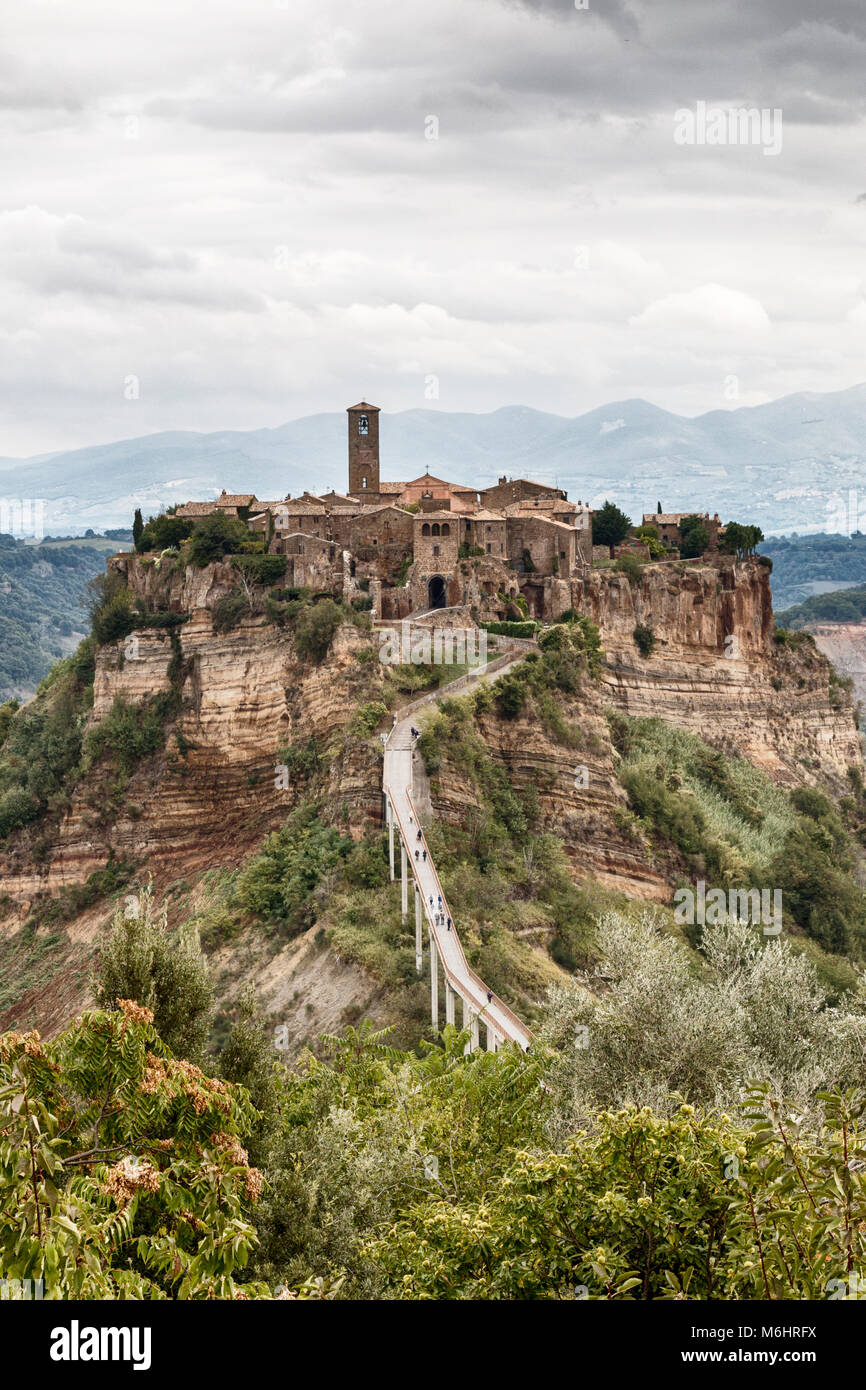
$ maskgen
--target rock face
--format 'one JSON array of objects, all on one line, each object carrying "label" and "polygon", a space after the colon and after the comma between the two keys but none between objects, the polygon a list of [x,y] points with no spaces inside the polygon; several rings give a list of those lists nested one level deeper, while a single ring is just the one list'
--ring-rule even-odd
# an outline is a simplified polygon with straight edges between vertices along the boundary
[{"label": "rock face", "polygon": [[[850,699],[834,682],[831,665],[813,649],[792,649],[775,643],[768,569],[755,562],[709,566],[661,565],[643,569],[639,584],[631,585],[625,575],[600,570],[574,585],[574,605],[598,623],[605,652],[605,684],[612,702],[631,715],[659,717],[697,733],[709,741],[739,752],[784,784],[822,779],[841,785],[850,766],[862,767],[861,747]],[[656,644],[650,655],[642,656],[633,635],[638,624],[652,630]]]},{"label": "rock face", "polygon": [[[297,659],[290,634],[255,618],[228,633],[214,634],[209,610],[199,609],[179,631],[182,672],[177,686],[182,710],[169,728],[165,750],[133,772],[121,800],[112,798],[111,777],[89,776],[78,789],[46,856],[36,865],[29,836],[19,835],[0,860],[0,889],[25,906],[37,893],[80,882],[105,865],[110,850],[116,859],[146,864],[159,880],[241,862],[268,830],[279,825],[304,792],[303,776],[278,773],[280,748],[317,738],[323,747],[346,727],[364,694],[364,676],[356,652],[370,646],[370,635],[348,625],[339,630],[328,661],[319,666]],[[117,696],[133,704],[172,690],[170,667],[175,653],[165,631],[145,629],[135,634],[134,657],[124,655],[129,642],[106,646],[98,651],[92,720],[95,725],[107,716]],[[335,765],[333,795],[348,807],[348,828],[379,814],[378,761],[366,746],[350,742]]]},{"label": "rock face", "polygon": [[842,676],[852,680],[854,699],[866,705],[866,624],[845,624],[823,623],[809,628],[817,646]]}]

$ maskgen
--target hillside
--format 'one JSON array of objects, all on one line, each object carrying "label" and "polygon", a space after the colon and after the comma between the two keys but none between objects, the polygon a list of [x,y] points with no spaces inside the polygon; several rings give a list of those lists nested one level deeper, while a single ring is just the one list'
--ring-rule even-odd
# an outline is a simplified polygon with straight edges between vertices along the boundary
[{"label": "hillside", "polygon": [[[443,410],[409,410],[381,417],[383,477],[406,480],[429,470],[479,488],[495,483],[503,473],[563,486],[572,498],[599,502],[609,495],[635,519],[661,501],[669,510],[717,509],[725,520],[747,515],[766,532],[857,529],[858,519],[847,517],[848,497],[862,475],[866,430],[866,385],[830,394],[801,393],[759,406],[712,411],[689,420],[641,400],[616,401],[571,419],[516,405],[485,414],[453,413]],[[266,498],[345,487],[345,415],[339,411],[297,419],[274,428],[204,433],[179,430],[26,459],[0,458],[0,481],[6,494],[44,497],[51,531],[125,525],[136,507],[154,514],[168,505],[244,487]]]},{"label": "hillside", "polygon": [[866,534],[845,535],[818,533],[811,535],[795,535],[784,537],[771,537],[757,548],[773,561],[772,584],[774,607],[779,614],[808,600],[866,583]]},{"label": "hillside", "polygon": [[49,539],[35,545],[0,534],[0,592],[4,597],[0,610],[0,700],[11,698],[28,699],[57,660],[73,651],[89,629],[85,589],[90,581],[104,570],[106,556],[118,550],[118,539],[84,538],[73,542]]},{"label": "hillside", "polygon": [[[226,1004],[252,979],[272,1008],[287,1001],[312,969],[317,983],[293,1025],[293,1047],[333,1024],[340,1009],[366,1007],[393,981],[391,964],[366,972],[382,950],[362,940],[333,954],[310,949],[327,921],[334,930],[333,903],[312,911],[307,938],[244,926],[244,914],[226,910],[238,873],[287,816],[313,814],[356,844],[376,835],[381,813],[381,757],[376,725],[409,697],[376,659],[378,637],[363,613],[338,628],[321,663],[298,655],[293,630],[265,617],[243,619],[226,631],[214,631],[214,613],[234,580],[228,563],[159,571],[149,557],[121,556],[111,563],[157,624],[137,630],[134,660],[124,655],[126,641],[98,646],[93,667],[61,669],[41,699],[48,720],[55,705],[79,731],[68,751],[63,796],[35,786],[25,828],[9,833],[1,860],[6,950],[21,952],[23,924],[44,922],[52,953],[79,966],[52,970],[47,996],[22,972],[8,1022],[67,1017],[87,1000],[79,964],[95,950],[106,914],[97,888],[152,877],[156,890],[167,893],[171,915],[199,918],[216,955]],[[600,631],[605,656],[597,678],[575,677],[532,698],[524,712],[502,718],[495,705],[477,714],[478,755],[524,826],[528,798],[537,835],[553,834],[578,881],[641,900],[670,902],[679,857],[664,871],[630,812],[610,709],[636,719],[661,718],[703,737],[728,754],[745,758],[782,788],[817,782],[841,793],[862,762],[849,698],[826,662],[810,647],[774,644],[767,572],[761,564],[738,564],[733,592],[720,589],[717,570],[650,566],[635,589],[624,576],[601,570],[584,582],[581,608]],[[463,833],[484,810],[484,777],[467,777],[460,758],[437,769],[430,795],[437,819]],[[654,630],[657,645],[650,658],[642,658],[631,635],[638,621]],[[721,634],[733,621],[741,643],[738,660],[726,659]],[[574,793],[574,763],[586,764],[592,788],[589,798]],[[531,946],[542,974],[524,1004],[531,1010],[552,971]],[[289,789],[275,787],[275,765],[292,768]],[[540,945],[556,937],[556,928],[541,914]],[[503,987],[511,998],[521,987],[507,972]],[[7,750],[19,735],[16,719],[7,738]],[[21,724],[21,737],[33,727],[33,714]],[[437,758],[450,746],[444,728]],[[48,932],[56,919],[73,925]]]}]

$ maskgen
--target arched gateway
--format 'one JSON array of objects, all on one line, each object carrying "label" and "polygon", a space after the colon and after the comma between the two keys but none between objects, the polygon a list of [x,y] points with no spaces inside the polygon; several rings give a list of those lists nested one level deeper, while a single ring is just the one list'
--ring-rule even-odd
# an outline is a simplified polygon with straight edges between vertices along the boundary
[{"label": "arched gateway", "polygon": [[445,579],[440,575],[434,575],[429,578],[428,583],[428,603],[430,609],[443,608],[447,606],[447,596]]}]

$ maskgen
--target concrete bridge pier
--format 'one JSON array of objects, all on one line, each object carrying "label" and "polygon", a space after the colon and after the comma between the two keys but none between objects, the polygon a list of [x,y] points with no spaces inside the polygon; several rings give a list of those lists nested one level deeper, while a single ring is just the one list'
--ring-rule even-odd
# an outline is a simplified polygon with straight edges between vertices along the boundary
[{"label": "concrete bridge pier", "polygon": [[438,951],[432,929],[429,934],[430,956],[431,990],[431,1018],[434,1034],[439,1032],[439,1000],[438,977]]},{"label": "concrete bridge pier", "polygon": [[422,918],[421,891],[416,881],[414,888],[415,906],[415,937],[416,969],[418,974],[422,973],[423,951]]},{"label": "concrete bridge pier", "polygon": [[455,992],[446,977],[445,984],[445,1002],[446,1024],[455,1025]]},{"label": "concrete bridge pier", "polygon": [[386,803],[386,809],[388,829],[389,845],[389,857],[390,881],[394,881],[395,877],[395,857],[394,834],[394,814],[392,804],[389,797]]},{"label": "concrete bridge pier", "polygon": [[400,860],[401,874],[401,921],[405,925],[408,913],[408,881],[407,858],[406,848],[401,837],[401,856]]}]

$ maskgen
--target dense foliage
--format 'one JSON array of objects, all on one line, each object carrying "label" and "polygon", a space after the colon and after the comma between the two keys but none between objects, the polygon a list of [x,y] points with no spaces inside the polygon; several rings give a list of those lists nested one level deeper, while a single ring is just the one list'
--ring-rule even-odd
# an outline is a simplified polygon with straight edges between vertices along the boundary
[{"label": "dense foliage", "polygon": [[[250,1167],[241,1140],[253,1127],[256,1117],[245,1091],[206,1075],[186,1060],[174,1060],[154,1029],[150,1012],[131,1001],[122,1001],[117,1012],[90,1011],[49,1044],[36,1033],[8,1033],[0,1037],[0,1264],[6,1278],[43,1279],[47,1299],[101,1299],[234,1298],[238,1292],[235,1277],[247,1262],[256,1235],[250,1217],[261,1191],[261,1175]],[[244,1286],[245,1297],[268,1296],[265,1286],[255,1283]]]}]

